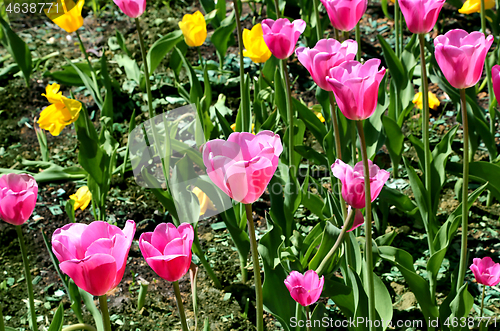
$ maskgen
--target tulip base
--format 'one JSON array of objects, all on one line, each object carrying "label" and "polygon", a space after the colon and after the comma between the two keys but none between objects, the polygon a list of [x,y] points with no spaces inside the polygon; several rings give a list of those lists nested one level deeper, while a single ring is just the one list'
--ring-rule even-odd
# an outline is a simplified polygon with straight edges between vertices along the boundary
[{"label": "tulip base", "polygon": [[188,327],[187,326],[185,313],[180,292],[180,290],[178,281],[174,281],[176,282],[173,282],[174,291],[176,298],[177,305],[180,317],[182,328],[183,331],[189,331]]},{"label": "tulip base", "polygon": [[258,254],[256,238],[255,232],[255,228],[252,215],[252,204],[245,204],[245,208],[246,212],[251,249],[253,265],[255,287],[256,297],[256,321],[257,331],[264,331],[263,322],[263,301],[262,286],[260,272],[259,256]]},{"label": "tulip base", "polygon": [[32,281],[27,253],[21,226],[16,226],[16,229],[19,241],[22,256],[25,275],[27,285],[28,289],[29,307],[29,312],[31,324],[31,328],[34,330],[38,329],[34,302],[34,298]]},{"label": "tulip base", "polygon": [[107,295],[105,294],[106,295],[99,296],[99,301],[100,307],[102,314],[103,323],[104,331],[111,331],[110,319],[109,314],[107,302]]}]

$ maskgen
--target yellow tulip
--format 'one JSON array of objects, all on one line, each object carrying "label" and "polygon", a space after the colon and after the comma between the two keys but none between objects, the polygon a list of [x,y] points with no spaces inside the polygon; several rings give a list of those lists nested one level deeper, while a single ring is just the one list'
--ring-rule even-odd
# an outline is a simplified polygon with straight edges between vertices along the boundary
[{"label": "yellow tulip", "polygon": [[271,56],[271,52],[265,42],[263,36],[263,31],[260,23],[254,26],[251,30],[244,29],[242,38],[245,49],[243,52],[243,55],[250,58],[254,63],[263,63],[267,61]]},{"label": "yellow tulip", "polygon": [[60,87],[58,84],[53,84],[46,87],[46,94],[42,94],[52,104],[44,109],[41,113],[38,121],[37,122],[41,128],[49,131],[54,136],[58,136],[64,127],[76,121],[78,118],[82,105],[79,101],[67,98],[62,95],[62,92],[58,92]]},{"label": "yellow tulip", "polygon": [[200,11],[197,11],[193,14],[185,14],[181,22],[179,22],[179,26],[182,31],[185,41],[188,46],[194,47],[201,46],[204,42],[207,36],[207,31],[205,19],[203,15]]},{"label": "yellow tulip", "polygon": [[[481,5],[481,1],[479,0],[467,0],[459,10],[459,13],[466,14],[471,14],[476,12],[480,12]],[[485,10],[494,8],[495,4],[495,0],[485,0]]]},{"label": "yellow tulip", "polygon": [[[440,102],[436,95],[431,92],[427,92],[429,93],[429,108],[435,110],[437,109],[440,104]],[[414,103],[417,108],[422,109],[423,107],[423,103],[422,92],[418,92],[414,97],[412,101]]]},{"label": "yellow tulip", "polygon": [[75,210],[79,208],[83,210],[88,206],[91,200],[92,196],[92,195],[87,186],[83,186],[78,189],[76,193],[70,196],[70,199],[75,201],[74,207],[74,211]]},{"label": "yellow tulip", "polygon": [[205,214],[207,210],[208,209],[213,211],[217,211],[213,204],[211,200],[209,198],[202,190],[197,187],[195,187],[192,191],[197,197],[199,201],[200,205],[200,216]]},{"label": "yellow tulip", "polygon": [[76,3],[72,0],[58,0],[49,8],[44,10],[46,15],[57,25],[61,28],[65,30],[66,32],[71,33],[79,29],[83,24],[82,9],[86,0],[80,0]]}]

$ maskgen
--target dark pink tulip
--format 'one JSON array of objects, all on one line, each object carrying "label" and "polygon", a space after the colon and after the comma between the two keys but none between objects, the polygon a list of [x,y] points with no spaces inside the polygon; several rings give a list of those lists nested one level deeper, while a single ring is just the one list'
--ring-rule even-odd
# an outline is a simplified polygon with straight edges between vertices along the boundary
[{"label": "dark pink tulip", "polygon": [[38,190],[38,186],[36,181],[31,175],[25,174],[18,174],[10,173],[0,177],[0,218],[6,222],[15,225],[21,225],[25,223],[33,213],[37,198]]},{"label": "dark pink tulip", "polygon": [[314,48],[299,47],[295,52],[299,60],[309,72],[316,83],[319,87],[327,91],[332,91],[331,87],[325,79],[329,75],[330,69],[346,61],[352,60],[355,58],[358,48],[356,41],[352,40],[347,40],[341,43],[334,39],[323,39],[318,42]]},{"label": "dark pink tulip", "polygon": [[161,223],[155,228],[154,232],[143,233],[140,237],[139,244],[141,251],[149,266],[162,278],[168,281],[173,282],[177,281],[187,273],[191,264],[192,252],[191,250],[194,237],[194,231],[191,225],[187,223],[183,223],[177,228],[171,223]]},{"label": "dark pink tulip", "polygon": [[131,18],[136,18],[140,16],[144,13],[146,6],[146,0],[113,0],[116,5],[122,10],[122,12]]},{"label": "dark pink tulip", "polygon": [[500,65],[494,65],[492,69],[492,76],[493,88],[496,99],[500,102]]},{"label": "dark pink tulip", "polygon": [[378,59],[369,59],[366,63],[362,64],[356,61],[350,61],[344,62],[330,70],[328,77],[326,79],[330,85],[335,95],[337,103],[341,111],[348,119],[355,120],[362,120],[371,116],[377,107],[379,85],[383,78],[386,70],[385,68],[378,70],[381,61]]},{"label": "dark pink tulip", "polygon": [[473,263],[470,267],[478,283],[489,286],[493,286],[497,285],[500,281],[500,263],[494,263],[490,257],[485,257],[481,259],[477,258],[473,258]]},{"label": "dark pink tulip", "polygon": [[353,29],[359,21],[365,12],[367,8],[368,0],[320,0],[325,7],[332,25],[335,29],[342,31],[349,31]]},{"label": "dark pink tulip", "polygon": [[316,302],[319,298],[321,294],[323,288],[324,282],[324,275],[320,279],[317,273],[313,270],[307,270],[304,275],[296,271],[291,271],[290,273],[284,282],[291,295],[294,300],[303,306],[308,306]]},{"label": "dark pink tulip", "polygon": [[235,132],[230,135],[227,141],[219,139],[208,141],[203,148],[203,160],[207,170],[207,174],[214,183],[231,198],[237,201],[247,204],[253,203],[261,196],[277,169],[279,157],[283,150],[279,135],[275,134],[270,131],[262,131],[255,135],[245,132]]},{"label": "dark pink tulip", "polygon": [[306,23],[300,19],[294,20],[291,24],[288,19],[280,18],[275,21],[271,19],[265,19],[262,23],[262,27],[264,40],[269,49],[274,56],[279,59],[285,59],[289,57],[293,54],[296,44],[300,36],[304,31],[306,27]]},{"label": "dark pink tulip", "polygon": [[[363,162],[358,162],[353,168],[338,158],[331,168],[334,176],[340,180],[342,184],[342,196],[346,203],[356,209],[361,209],[365,207],[365,186]],[[370,187],[371,200],[372,202],[376,199],[390,175],[390,173],[385,170],[381,169],[370,160],[368,160],[369,167]]]},{"label": "dark pink tulip", "polygon": [[117,286],[122,279],[125,270],[127,258],[136,229],[135,221],[128,220],[123,230],[106,222],[96,221],[88,225],[80,223],[72,223],[56,230],[52,237],[52,250],[60,263],[60,269],[72,279],[78,287],[95,296],[101,296]]},{"label": "dark pink tulip", "polygon": [[[364,224],[364,217],[360,209],[355,209],[354,212],[355,213],[354,217],[354,221],[352,227],[346,232],[350,232],[354,230]],[[348,209],[348,213],[349,213],[352,207],[349,204]]]},{"label": "dark pink tulip", "polygon": [[489,49],[493,43],[494,37],[490,34],[486,39],[483,33],[475,31],[470,34],[463,30],[459,29],[449,30],[445,35],[440,35],[434,39],[435,51],[435,56],[438,64],[443,73],[451,85],[458,89],[468,88],[475,85],[479,80],[482,74],[485,59]]},{"label": "dark pink tulip", "polygon": [[410,31],[415,34],[420,34],[430,32],[433,28],[436,22],[445,0],[398,0],[403,15]]}]

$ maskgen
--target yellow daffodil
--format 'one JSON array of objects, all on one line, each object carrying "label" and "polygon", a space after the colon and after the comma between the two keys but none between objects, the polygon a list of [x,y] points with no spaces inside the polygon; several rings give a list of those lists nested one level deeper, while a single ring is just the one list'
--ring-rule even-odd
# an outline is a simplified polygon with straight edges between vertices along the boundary
[{"label": "yellow daffodil", "polygon": [[44,10],[46,15],[57,25],[61,28],[65,30],[66,32],[71,33],[79,29],[83,24],[82,9],[86,0],[80,0],[76,3],[72,0],[56,0],[51,7]]},{"label": "yellow daffodil", "polygon": [[179,22],[179,26],[182,31],[185,41],[188,46],[194,47],[201,46],[204,42],[207,36],[207,31],[205,19],[203,15],[200,11],[197,11],[193,14],[185,14],[181,22]]},{"label": "yellow daffodil", "polygon": [[70,196],[70,199],[75,201],[74,207],[74,211],[75,210],[79,208],[83,210],[88,206],[91,200],[92,196],[92,195],[87,186],[83,186],[78,189],[76,193]]},{"label": "yellow daffodil", "polygon": [[[234,131],[236,130],[236,123],[234,123],[229,127]],[[255,126],[252,122],[251,130],[253,135],[254,134],[255,136],[255,132],[254,130]]]},{"label": "yellow daffodil", "polygon": [[243,52],[243,55],[250,58],[254,63],[264,63],[270,58],[272,54],[265,42],[263,36],[263,31],[260,23],[254,26],[251,30],[244,29],[242,38],[245,49]]},{"label": "yellow daffodil", "polygon": [[[481,6],[481,1],[479,0],[467,0],[459,10],[459,13],[466,14],[471,14],[476,12],[480,12]],[[485,10],[491,9],[494,8],[495,4],[495,0],[485,0]]]},{"label": "yellow daffodil", "polygon": [[42,94],[52,104],[44,109],[41,113],[38,122],[40,128],[47,130],[54,136],[58,136],[64,127],[76,121],[78,118],[82,105],[79,101],[67,98],[62,95],[62,92],[58,92],[61,85],[55,84],[46,86],[46,94]]},{"label": "yellow daffodil", "polygon": [[[440,102],[436,95],[431,92],[427,92],[429,93],[429,108],[435,110],[437,109],[440,104]],[[422,109],[423,107],[423,103],[422,92],[418,92],[414,97],[412,101],[414,103],[417,108]]]},{"label": "yellow daffodil", "polygon": [[197,187],[195,187],[192,191],[197,197],[199,201],[200,205],[200,216],[205,214],[207,210],[209,210],[216,211],[216,210],[212,202],[209,198],[202,190]]}]

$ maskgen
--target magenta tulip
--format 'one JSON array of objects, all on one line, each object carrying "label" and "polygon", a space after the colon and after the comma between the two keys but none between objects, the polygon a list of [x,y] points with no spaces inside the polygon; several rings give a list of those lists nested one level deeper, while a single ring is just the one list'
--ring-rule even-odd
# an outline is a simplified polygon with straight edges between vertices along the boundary
[{"label": "magenta tulip", "polygon": [[296,271],[291,271],[290,273],[284,282],[291,295],[294,300],[303,306],[308,306],[316,302],[319,298],[321,294],[323,288],[324,282],[324,275],[320,279],[317,273],[313,270],[307,270],[304,275]]},{"label": "magenta tulip", "polygon": [[349,31],[353,29],[359,21],[365,12],[367,8],[368,0],[321,0],[321,1],[327,12],[331,23],[334,28],[341,31]]},{"label": "magenta tulip", "polygon": [[403,15],[410,31],[415,34],[420,34],[430,32],[436,23],[437,19],[445,1],[446,0],[398,0]]},{"label": "magenta tulip", "polygon": [[[365,186],[363,163],[362,161],[358,162],[353,168],[338,158],[331,168],[334,176],[340,180],[342,184],[342,196],[346,203],[356,209],[361,209],[365,207]],[[369,169],[371,201],[373,202],[376,199],[390,175],[390,173],[385,170],[381,169],[370,160],[368,160]]]},{"label": "magenta tulip", "polygon": [[300,19],[294,20],[291,24],[288,19],[280,18],[275,21],[271,19],[265,19],[262,23],[262,27],[264,40],[269,49],[274,56],[279,59],[285,59],[289,57],[293,54],[296,44],[300,36],[304,31],[306,27],[306,23]]},{"label": "magenta tulip", "polygon": [[131,18],[136,18],[140,16],[144,13],[146,6],[146,0],[113,0],[116,5],[122,10],[122,12]]},{"label": "magenta tulip", "polygon": [[299,60],[309,72],[318,86],[324,90],[328,91],[332,91],[330,84],[326,81],[326,77],[329,75],[330,69],[346,61],[352,60],[355,58],[358,48],[356,41],[352,40],[347,40],[341,43],[334,39],[323,39],[318,42],[314,48],[299,47],[296,51],[296,54]]},{"label": "magenta tulip", "polygon": [[497,100],[500,102],[500,65],[494,65],[492,69],[492,78],[494,94]]},{"label": "magenta tulip", "polygon": [[203,160],[206,167],[209,178],[223,191],[230,197],[235,200],[246,204],[250,204],[256,201],[263,193],[269,182],[277,169],[279,157],[283,150],[279,135],[275,134],[270,131],[262,131],[255,135],[245,132],[235,132],[230,135],[227,141],[219,139],[213,140],[206,143],[203,149]]},{"label": "magenta tulip", "polygon": [[377,106],[379,85],[384,76],[386,69],[382,67],[381,71],[377,70],[381,62],[379,59],[369,59],[366,63],[362,64],[356,61],[347,61],[331,69],[326,79],[330,85],[335,95],[337,103],[341,111],[348,119],[355,120],[362,120],[371,116],[374,112]]},{"label": "magenta tulip", "polygon": [[143,233],[140,237],[139,244],[141,251],[149,266],[162,278],[170,282],[176,282],[187,273],[191,264],[192,252],[191,250],[194,237],[194,231],[192,226],[188,223],[183,223],[177,228],[171,223],[161,223],[155,228],[154,232]]},{"label": "magenta tulip", "polygon": [[136,226],[134,221],[128,220],[123,230],[106,222],[96,221],[88,225],[79,223],[72,223],[56,230],[52,237],[52,250],[60,263],[60,269],[72,279],[78,287],[95,296],[102,296],[117,286],[122,279],[124,274],[128,255],[135,232]]},{"label": "magenta tulip", "polygon": [[464,89],[475,85],[481,77],[486,56],[493,42],[494,38],[491,34],[486,39],[483,33],[475,31],[470,34],[463,30],[459,29],[449,30],[445,35],[440,35],[434,39],[435,51],[436,60],[444,75],[452,86],[458,89]]},{"label": "magenta tulip", "polygon": [[485,257],[481,259],[479,258],[473,258],[473,263],[470,267],[478,283],[489,286],[493,286],[497,285],[500,281],[500,263],[494,263],[490,257]]},{"label": "magenta tulip", "polygon": [[34,210],[37,199],[38,189],[37,183],[31,175],[25,174],[18,174],[10,173],[0,177],[0,219],[15,226],[24,224],[30,217]]}]

